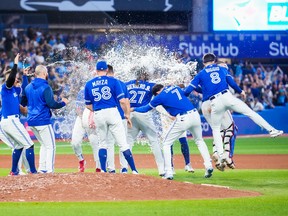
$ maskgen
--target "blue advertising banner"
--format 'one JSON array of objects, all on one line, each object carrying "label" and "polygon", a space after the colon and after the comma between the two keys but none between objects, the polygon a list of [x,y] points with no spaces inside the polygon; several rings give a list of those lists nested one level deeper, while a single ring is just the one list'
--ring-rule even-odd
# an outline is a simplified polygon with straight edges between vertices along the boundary
[{"label": "blue advertising banner", "polygon": [[180,51],[188,53],[190,57],[197,59],[202,57],[204,53],[211,52],[215,53],[219,58],[245,58],[243,59],[252,58],[288,58],[288,35],[266,34],[230,34],[192,35],[188,34],[182,35],[158,35],[147,34],[143,35],[110,35],[106,36],[98,35],[89,35],[86,39],[88,48],[93,48],[112,41],[116,41],[121,44],[123,41],[131,43],[135,41],[140,44],[146,44],[152,46],[161,46],[166,48],[171,51]]}]

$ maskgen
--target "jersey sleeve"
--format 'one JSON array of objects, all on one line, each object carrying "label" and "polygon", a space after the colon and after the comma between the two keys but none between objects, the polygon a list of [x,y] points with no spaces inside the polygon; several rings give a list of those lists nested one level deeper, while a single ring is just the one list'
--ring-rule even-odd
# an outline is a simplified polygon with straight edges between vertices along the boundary
[{"label": "jersey sleeve", "polygon": [[123,98],[124,98],[124,93],[120,83],[120,81],[115,79],[115,91],[117,99],[119,100]]},{"label": "jersey sleeve", "polygon": [[63,102],[56,102],[54,99],[53,92],[50,86],[48,86],[44,91],[44,97],[48,107],[54,109],[59,109],[65,106],[66,105],[65,102],[61,101]]},{"label": "jersey sleeve", "polygon": [[92,103],[90,96],[90,90],[88,84],[87,85],[86,83],[84,92],[85,104],[87,105],[91,105]]},{"label": "jersey sleeve", "polygon": [[242,90],[236,83],[230,74],[228,73],[226,76],[226,80],[229,86],[231,86],[236,92],[240,94],[242,91]]}]

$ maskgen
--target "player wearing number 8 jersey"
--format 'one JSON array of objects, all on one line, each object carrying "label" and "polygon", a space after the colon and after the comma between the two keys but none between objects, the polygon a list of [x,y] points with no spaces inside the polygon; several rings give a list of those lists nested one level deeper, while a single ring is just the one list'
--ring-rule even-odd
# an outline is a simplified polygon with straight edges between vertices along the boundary
[{"label": "player wearing number 8 jersey", "polygon": [[[149,141],[149,144],[153,152],[158,169],[159,175],[162,176],[164,175],[164,160],[160,145],[160,141],[158,137],[156,127],[155,127],[151,112],[143,113],[139,113],[135,112],[131,114],[131,120],[133,125],[132,128],[128,128],[128,143],[131,149],[140,131],[141,131],[145,134]],[[131,108],[139,107],[144,106],[149,103],[153,95],[152,92],[152,88],[156,84],[148,81],[149,77],[145,67],[136,67],[132,69],[132,72],[136,74],[137,79],[132,80],[126,83],[127,88],[129,93],[130,104]]]},{"label": "player wearing number 8 jersey", "polygon": [[203,56],[203,63],[205,68],[199,72],[191,82],[189,86],[185,89],[185,95],[188,95],[200,85],[202,89],[203,97],[203,101],[210,100],[211,106],[211,126],[213,135],[214,143],[216,147],[221,163],[227,163],[227,159],[223,153],[223,145],[220,130],[222,119],[225,112],[229,109],[242,114],[246,115],[251,118],[254,122],[265,129],[269,132],[271,137],[275,137],[280,135],[284,132],[275,129],[269,124],[258,114],[248,107],[244,102],[232,95],[228,89],[228,84],[238,93],[245,98],[245,94],[234,81],[232,77],[229,73],[227,69],[216,64],[216,56],[212,53],[208,53]]},{"label": "player wearing number 8 jersey", "polygon": [[130,112],[129,105],[125,99],[123,91],[121,86],[118,80],[112,77],[107,77],[108,67],[106,61],[98,61],[96,67],[98,76],[87,82],[85,86],[85,101],[86,107],[94,112],[94,121],[96,124],[98,129],[100,142],[99,145],[99,158],[102,172],[107,172],[106,166],[107,156],[107,145],[106,141],[108,132],[108,129],[112,134],[115,140],[119,144],[120,149],[128,163],[131,169],[133,174],[138,174],[135,166],[133,157],[128,145],[126,137],[125,129],[119,112],[117,106],[118,100],[124,112],[124,115],[127,120],[128,126],[132,124],[130,118]]}]

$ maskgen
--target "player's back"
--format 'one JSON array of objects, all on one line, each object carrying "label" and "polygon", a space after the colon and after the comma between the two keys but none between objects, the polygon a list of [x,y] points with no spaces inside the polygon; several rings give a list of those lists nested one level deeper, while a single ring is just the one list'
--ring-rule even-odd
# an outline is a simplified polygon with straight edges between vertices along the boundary
[{"label": "player's back", "polygon": [[113,107],[117,107],[117,100],[120,99],[124,95],[120,84],[118,80],[114,78],[106,76],[98,76],[87,82],[85,88],[85,97],[86,103],[88,99],[93,105],[93,110],[96,111],[102,109],[110,108]]},{"label": "player's back", "polygon": [[129,93],[129,98],[131,106],[132,107],[138,107],[143,106],[149,103],[150,102],[153,95],[152,92],[152,87],[156,84],[154,83],[142,80],[132,80],[128,82],[126,82],[127,89]]},{"label": "player's back", "polygon": [[200,85],[202,89],[203,95],[203,100],[208,99],[212,96],[226,89],[228,89],[228,85],[226,80],[226,76],[228,76],[229,72],[223,67],[219,66],[216,64],[212,64],[210,65],[209,65],[199,72],[199,74],[191,81],[192,85],[196,86]]}]

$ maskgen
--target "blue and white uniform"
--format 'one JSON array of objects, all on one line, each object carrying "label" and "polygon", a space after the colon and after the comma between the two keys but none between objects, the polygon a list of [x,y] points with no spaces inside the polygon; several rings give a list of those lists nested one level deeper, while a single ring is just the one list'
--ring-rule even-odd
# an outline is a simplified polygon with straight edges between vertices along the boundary
[{"label": "blue and white uniform", "polygon": [[23,150],[23,147],[26,151],[26,155],[30,168],[30,173],[37,173],[35,166],[34,148],[34,144],[30,137],[29,133],[27,131],[24,126],[20,121],[20,105],[19,96],[21,93],[21,87],[14,86],[15,81],[17,73],[17,64],[14,64],[12,71],[7,80],[2,86],[1,92],[2,102],[2,108],[1,127],[4,132],[7,136],[7,138],[11,139],[14,143],[14,150],[12,156],[12,168],[10,174],[15,175],[19,175],[18,164],[19,160]]},{"label": "blue and white uniform", "polygon": [[82,151],[82,142],[83,138],[87,133],[89,141],[92,148],[94,160],[96,164],[96,169],[99,168],[100,170],[100,165],[98,153],[99,149],[99,138],[98,140],[97,130],[96,130],[90,126],[90,121],[93,120],[93,113],[89,109],[85,107],[84,92],[84,87],[81,87],[81,88],[77,95],[76,102],[75,100],[77,116],[74,125],[72,133],[71,144],[73,150],[79,161],[79,162],[84,160],[84,157]]},{"label": "blue and white uniform", "polygon": [[55,102],[52,89],[46,80],[41,78],[35,78],[25,89],[22,99],[22,104],[25,105],[27,104],[28,110],[27,121],[29,126],[33,132],[35,136],[40,143],[39,168],[39,172],[46,173],[54,173],[55,157],[56,147],[55,138],[55,134],[52,127],[51,118],[52,114],[50,109],[59,109],[65,106],[65,102]]},{"label": "blue and white uniform", "polygon": [[[117,108],[118,102],[119,101],[124,98],[124,93],[121,86],[120,82],[116,79],[112,77],[104,76],[98,76],[87,82],[85,88],[85,104],[89,106],[91,105],[94,112],[94,120],[97,126],[99,134],[100,141],[99,146],[99,157],[102,171],[105,172],[107,171],[106,167],[107,153],[107,142],[106,142],[108,131],[109,129],[112,134],[116,142],[119,145],[120,149],[131,168],[133,173],[138,173],[135,166],[133,157],[129,148],[126,137],[125,128],[122,122],[121,116]],[[105,66],[107,70],[107,66],[105,62]],[[97,65],[100,63],[98,61]]]},{"label": "blue and white uniform", "polygon": [[173,172],[171,162],[171,152],[170,148],[174,141],[178,139],[185,131],[190,130],[193,136],[195,142],[203,158],[205,169],[206,167],[205,177],[211,177],[213,170],[211,160],[207,146],[203,139],[202,134],[201,122],[199,114],[187,97],[185,96],[183,91],[177,86],[166,86],[161,92],[161,93],[153,98],[150,103],[142,107],[138,107],[134,108],[134,111],[139,112],[146,112],[152,109],[157,107],[158,105],[162,105],[168,113],[176,118],[171,125],[163,141],[163,149],[165,164],[165,178],[169,179],[173,179]]},{"label": "blue and white uniform", "polygon": [[[133,112],[131,114],[132,128],[128,128],[128,142],[131,150],[137,137],[141,130],[146,136],[148,138],[150,147],[154,155],[155,159],[158,169],[159,175],[163,175],[165,171],[164,170],[164,160],[163,155],[161,149],[160,140],[157,134],[157,130],[154,123],[152,113],[150,112],[145,113],[141,113]],[[153,95],[152,93],[152,89],[155,83],[150,82],[142,80],[132,80],[126,83],[129,94],[130,105],[132,109],[133,108],[144,106],[150,102]]]},{"label": "blue and white uniform", "polygon": [[228,88],[228,83],[237,93],[241,93],[242,91],[239,87],[234,81],[232,77],[229,73],[227,69],[216,64],[211,64],[207,66],[197,74],[185,91],[185,95],[188,95],[199,86],[201,86],[203,95],[203,101],[210,100],[211,106],[211,126],[213,134],[214,143],[216,147],[218,153],[218,157],[225,163],[227,159],[223,153],[223,146],[222,139],[220,131],[222,121],[224,113],[228,110],[232,110],[239,113],[246,115],[252,119],[255,123],[264,128],[268,131],[275,130],[272,126],[265,121],[262,117],[247,106],[244,102],[237,98],[232,95]]}]

